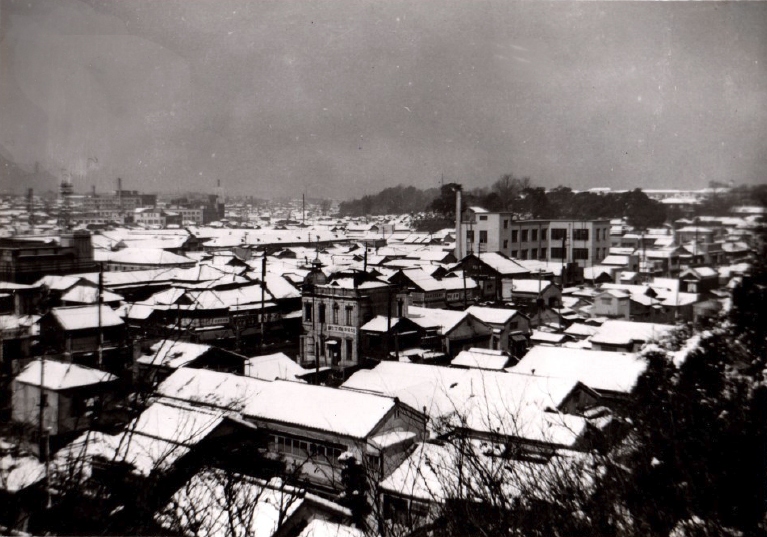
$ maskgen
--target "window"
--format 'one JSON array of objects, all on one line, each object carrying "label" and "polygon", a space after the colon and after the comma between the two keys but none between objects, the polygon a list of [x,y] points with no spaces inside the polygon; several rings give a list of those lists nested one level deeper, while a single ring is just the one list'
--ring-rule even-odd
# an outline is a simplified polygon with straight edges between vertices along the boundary
[{"label": "window", "polygon": [[511,241],[515,243],[518,241],[518,230],[512,230]]},{"label": "window", "polygon": [[531,229],[531,240],[533,241],[537,241],[538,239],[538,231],[537,229],[533,229],[532,231]]},{"label": "window", "polygon": [[541,240],[543,241],[547,240],[547,229],[542,229],[541,232]]},{"label": "window", "polygon": [[530,259],[537,259],[538,257],[538,249],[536,248],[534,248],[530,250]]},{"label": "window", "polygon": [[353,307],[351,306],[346,306],[345,311],[345,323],[347,326],[351,326],[353,321],[352,322]]},{"label": "window", "polygon": [[474,231],[472,230],[467,230],[466,235],[466,239],[468,243],[473,243],[474,241]]},{"label": "window", "polygon": [[561,248],[551,248],[551,256],[550,254],[551,259],[564,259],[564,255],[565,249]]},{"label": "window", "polygon": [[508,219],[504,219],[503,222],[503,229],[508,229]]},{"label": "window", "polygon": [[319,316],[319,323],[323,324],[324,323],[326,322],[326,308],[325,304],[320,304],[318,318]]},{"label": "window", "polygon": [[481,230],[479,233],[479,242],[482,244],[486,244],[487,242],[487,231],[485,230]]},{"label": "window", "polygon": [[354,357],[353,356],[353,340],[351,339],[347,339],[345,344],[346,346],[346,360],[349,361],[353,361]]},{"label": "window", "polygon": [[567,231],[568,230],[559,228],[560,229],[552,229],[551,232],[551,237],[552,241],[560,240],[566,239],[567,235]]},{"label": "window", "polygon": [[312,319],[312,304],[308,303],[304,305],[304,320],[307,321],[311,321]]},{"label": "window", "polygon": [[507,249],[508,247],[508,243],[509,241],[507,239],[503,241],[503,249]]},{"label": "window", "polygon": [[589,250],[586,248],[573,248],[573,259],[576,260],[585,260],[589,259]]},{"label": "window", "polygon": [[601,231],[598,227],[595,231],[595,240],[598,241],[600,240],[600,231]]},{"label": "window", "polygon": [[338,304],[334,304],[333,307],[333,324],[339,324],[339,309],[340,309]]},{"label": "window", "polygon": [[527,242],[528,240],[528,230],[526,229],[521,231],[521,242]]},{"label": "window", "polygon": [[487,221],[487,216],[479,216],[479,220],[482,221]]},{"label": "window", "polygon": [[520,250],[520,258],[524,260],[528,259],[528,251],[524,249],[522,250]]},{"label": "window", "polygon": [[518,251],[516,250],[511,250],[510,257],[515,258],[517,257]]},{"label": "window", "polygon": [[585,241],[589,240],[589,230],[587,229],[575,229],[573,233],[573,239],[576,240],[581,241]]}]

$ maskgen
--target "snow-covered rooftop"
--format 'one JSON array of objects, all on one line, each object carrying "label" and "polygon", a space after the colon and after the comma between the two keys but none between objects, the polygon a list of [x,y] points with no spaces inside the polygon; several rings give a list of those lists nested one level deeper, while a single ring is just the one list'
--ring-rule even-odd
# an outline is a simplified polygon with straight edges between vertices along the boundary
[{"label": "snow-covered rooftop", "polygon": [[91,328],[122,326],[124,323],[117,313],[108,306],[104,305],[100,306],[100,316],[99,313],[99,306],[95,305],[88,305],[86,306],[77,306],[52,308],[50,312],[64,330],[79,330]]},{"label": "snow-covered rooftop", "polygon": [[509,360],[509,356],[505,353],[501,351],[495,351],[488,349],[471,348],[471,349],[462,351],[451,361],[451,365],[461,367],[490,370],[501,370],[505,368]]},{"label": "snow-covered rooftop", "polygon": [[258,395],[248,402],[243,410],[245,416],[255,419],[301,426],[334,433],[355,438],[366,438],[382,420],[396,405],[394,398],[326,387],[278,380],[267,384]]},{"label": "snow-covered rooftop", "polygon": [[30,385],[40,386],[42,376],[44,388],[57,391],[98,384],[118,380],[115,376],[109,373],[96,369],[72,363],[66,363],[50,360],[36,360],[31,362],[16,376],[15,381]]},{"label": "snow-covered rooftop", "polygon": [[207,405],[229,411],[240,411],[264,389],[268,382],[264,380],[229,373],[181,367],[163,381],[156,390],[158,395],[195,404]]},{"label": "snow-covered rooftop", "polygon": [[309,372],[302,367],[284,353],[279,352],[274,354],[253,357],[248,359],[245,363],[245,376],[271,381],[276,379],[291,380],[299,380],[302,375]]},{"label": "snow-covered rooftop", "polygon": [[627,345],[636,342],[645,342],[656,339],[665,335],[674,329],[673,325],[617,320],[606,320],[599,328],[599,329],[589,340],[594,344],[621,345]]},{"label": "snow-covered rooftop", "polygon": [[635,354],[542,346],[534,346],[517,364],[508,370],[512,371],[545,376],[574,379],[595,390],[628,393],[633,389],[639,377],[646,370],[646,363]]}]

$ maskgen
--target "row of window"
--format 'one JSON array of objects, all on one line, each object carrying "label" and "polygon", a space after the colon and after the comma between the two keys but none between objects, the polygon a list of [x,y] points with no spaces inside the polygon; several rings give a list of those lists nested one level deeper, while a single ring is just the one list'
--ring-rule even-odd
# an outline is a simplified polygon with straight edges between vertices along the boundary
[{"label": "row of window", "polygon": [[[344,309],[344,324],[347,326],[353,326],[353,306],[347,305]],[[327,322],[326,317],[326,304],[319,304],[318,309],[318,322],[322,324]],[[308,322],[312,320],[313,305],[310,303],[304,303],[304,321]],[[337,303],[332,306],[332,324],[340,324],[339,320],[340,314],[340,307]]]},{"label": "row of window", "polygon": [[[546,251],[545,247],[541,249],[533,248],[531,249],[515,250],[511,250],[510,254],[512,258],[526,260],[528,259],[535,260],[539,259],[539,252],[542,259],[545,259]],[[589,260],[589,248],[572,248],[573,260]],[[558,247],[552,247],[550,250],[550,259],[564,259],[565,255],[566,249]],[[504,242],[504,248],[508,247],[507,242]],[[597,249],[597,258],[601,249]]]},{"label": "row of window", "polygon": [[270,443],[274,450],[281,453],[307,458],[312,457],[317,461],[327,461],[336,462],[345,449],[329,445],[321,444],[315,442],[277,435],[271,435]]}]

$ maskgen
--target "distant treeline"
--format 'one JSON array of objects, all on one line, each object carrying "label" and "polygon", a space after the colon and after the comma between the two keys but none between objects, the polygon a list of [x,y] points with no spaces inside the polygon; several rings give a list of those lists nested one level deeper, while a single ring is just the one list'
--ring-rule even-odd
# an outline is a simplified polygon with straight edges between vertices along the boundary
[{"label": "distant treeline", "polygon": [[[479,206],[491,211],[506,211],[514,213],[518,218],[535,219],[564,219],[627,218],[630,224],[640,228],[653,227],[686,216],[680,212],[650,198],[639,188],[624,192],[574,192],[571,188],[560,186],[548,191],[542,187],[534,186],[528,178],[518,178],[511,175],[504,175],[489,187],[471,189],[463,192],[463,207]],[[341,216],[358,216],[411,213],[431,213],[430,217],[445,220],[454,218],[455,208],[455,192],[462,185],[451,183],[438,188],[423,190],[410,186],[399,186],[385,189],[377,194],[365,196],[360,199],[341,202],[339,212]],[[767,206],[767,185],[738,186],[727,193],[714,196],[695,207],[691,215],[726,215],[733,205],[746,204]]]},{"label": "distant treeline", "polygon": [[376,194],[364,196],[360,199],[344,201],[339,204],[339,215],[344,216],[357,216],[414,213],[428,211],[431,204],[440,194],[440,190],[436,188],[422,190],[412,186],[399,185],[395,187],[387,188]]}]

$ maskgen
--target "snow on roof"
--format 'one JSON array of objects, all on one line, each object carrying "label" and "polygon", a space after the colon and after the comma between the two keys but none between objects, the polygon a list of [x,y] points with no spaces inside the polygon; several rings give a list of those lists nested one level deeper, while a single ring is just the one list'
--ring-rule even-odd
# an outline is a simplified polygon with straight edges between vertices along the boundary
[{"label": "snow on roof", "polygon": [[388,332],[390,325],[393,329],[401,319],[397,317],[392,317],[390,318],[384,315],[378,315],[360,327],[360,331],[384,333]]},{"label": "snow on roof", "polygon": [[145,320],[149,318],[155,310],[152,306],[141,304],[128,304],[119,309],[119,315],[125,319],[134,320]]},{"label": "snow on roof", "polygon": [[581,323],[576,322],[566,329],[564,333],[568,335],[575,336],[591,336],[596,333],[597,327]]},{"label": "snow on roof", "polygon": [[593,344],[626,345],[633,343],[645,342],[656,339],[668,333],[674,329],[673,325],[617,320],[606,320],[599,328],[599,330],[589,339]]},{"label": "snow on roof", "polygon": [[696,276],[702,278],[708,278],[718,277],[718,272],[714,269],[710,267],[703,266],[699,267],[691,267],[684,271],[682,275],[683,276],[688,272],[692,272]]},{"label": "snow on roof", "polygon": [[218,268],[214,267],[208,264],[200,264],[193,267],[174,270],[172,277],[173,281],[181,281],[196,282],[216,280],[227,274],[228,273]]},{"label": "snow on roof", "polygon": [[601,297],[607,295],[612,297],[621,299],[622,298],[627,298],[632,295],[628,290],[620,289],[613,289],[607,288],[609,289],[604,289],[600,291],[597,297]]},{"label": "snow on roof", "polygon": [[466,311],[481,321],[488,324],[503,325],[512,319],[518,312],[519,310],[503,308],[496,308],[476,306],[471,306]]},{"label": "snow on roof", "polygon": [[90,305],[86,306],[77,306],[52,308],[50,312],[64,330],[79,330],[91,328],[105,327],[122,326],[124,323],[117,313],[108,306],[104,305],[100,307],[101,312],[99,316],[99,306],[95,305]]},{"label": "snow on roof", "polygon": [[530,339],[532,342],[549,343],[555,344],[560,343],[567,338],[566,334],[558,333],[547,332],[539,330],[533,330],[531,334]]},{"label": "snow on roof", "polygon": [[618,270],[618,267],[612,266],[600,265],[596,265],[591,267],[586,267],[583,269],[584,279],[589,280],[595,280],[603,274],[605,274],[611,278],[613,278],[613,274]]},{"label": "snow on roof", "polygon": [[276,379],[293,380],[300,380],[301,376],[309,372],[283,353],[279,352],[274,354],[253,357],[248,359],[245,363],[245,376],[271,381]]},{"label": "snow on roof", "polygon": [[[227,473],[221,470],[206,468],[194,475],[172,495],[168,504],[154,516],[160,526],[172,532],[181,528],[206,537],[228,537],[232,535],[232,528],[236,527],[242,534],[257,537],[272,537],[304,503],[304,494],[290,487],[285,487],[276,481],[272,484],[243,475]],[[355,533],[347,537],[357,537]]]},{"label": "snow on roof", "polygon": [[384,449],[410,441],[416,438],[417,434],[411,431],[398,430],[394,429],[377,435],[369,439],[369,445],[376,449]]},{"label": "snow on roof", "polygon": [[36,458],[30,456],[16,457],[9,455],[0,458],[0,490],[4,490],[10,493],[15,493],[20,491],[41,481],[45,476],[45,465]]},{"label": "snow on roof", "polygon": [[501,351],[495,351],[486,349],[471,348],[471,349],[462,351],[451,361],[451,365],[455,366],[472,368],[490,370],[501,370],[505,368],[509,360],[509,355]]},{"label": "snow on roof", "polygon": [[161,402],[156,402],[149,407],[120,433],[109,435],[89,431],[56,454],[58,464],[65,463],[68,459],[82,461],[84,457],[100,456],[109,460],[131,464],[137,474],[147,476],[154,472],[167,470],[181,457],[187,454],[191,448],[202,440],[216,428],[223,420],[222,414],[195,408]]},{"label": "snow on roof", "polygon": [[393,398],[326,387],[278,380],[267,384],[258,395],[250,400],[243,410],[243,414],[254,419],[278,422],[321,430],[355,438],[366,438],[396,405]]},{"label": "snow on roof", "polygon": [[201,369],[194,369],[181,367],[163,381],[156,390],[159,395],[196,404],[203,404],[226,410],[239,411],[261,392],[268,383],[264,380],[234,374]]},{"label": "snow on roof", "polygon": [[480,261],[484,263],[502,275],[528,274],[531,271],[514,260],[496,252],[489,252],[487,253],[483,253],[478,257]]},{"label": "snow on roof", "polygon": [[[567,450],[562,450],[545,463],[512,459],[502,456],[493,456],[494,452],[503,454],[505,447],[488,441],[474,440],[468,446],[459,450],[454,444],[420,443],[412,453],[380,483],[381,489],[390,493],[423,501],[441,503],[451,498],[459,488],[478,495],[477,501],[482,501],[488,486],[486,475],[496,479],[504,498],[516,498],[551,497],[546,488],[560,482],[563,470],[570,475],[585,475],[576,468],[568,471],[573,465],[589,462],[583,455]],[[461,464],[460,459],[466,455],[465,449],[472,449],[472,464]],[[582,489],[590,488],[589,480],[584,480],[581,485]],[[574,462],[567,462],[571,457]]]},{"label": "snow on roof", "polygon": [[569,379],[556,379],[488,370],[449,368],[424,364],[384,361],[371,370],[362,370],[355,373],[342,385],[343,389],[364,391],[396,397],[407,405],[423,411],[432,418],[429,425],[434,426],[437,418],[455,416],[462,417],[461,425],[475,431],[500,433],[538,441],[556,441],[565,445],[574,442],[586,424],[571,416],[562,417],[545,409],[558,408],[576,387],[576,381]]},{"label": "snow on roof", "polygon": [[558,347],[536,346],[531,349],[510,371],[546,376],[568,378],[574,379],[595,390],[628,393],[634,388],[639,377],[646,370],[646,363],[635,354]]},{"label": "snow on roof", "polygon": [[470,314],[468,312],[464,312],[434,308],[428,308],[422,307],[408,306],[408,318],[422,327],[427,329],[432,328],[438,328],[441,335],[446,335],[450,332]]},{"label": "snow on roof", "polygon": [[65,291],[81,282],[81,276],[70,276],[48,275],[43,277],[33,285],[38,286],[44,285],[49,289],[59,291]]},{"label": "snow on roof", "polygon": [[536,294],[545,290],[552,285],[548,280],[529,279],[514,279],[511,281],[512,287],[512,293]]},{"label": "snow on roof", "polygon": [[187,446],[194,445],[215,428],[222,421],[222,413],[176,403],[166,400],[161,400],[152,404],[131,423],[126,427],[126,431]]},{"label": "snow on roof", "polygon": [[301,297],[301,292],[296,289],[287,279],[280,275],[267,273],[265,279],[268,292],[277,300]]},{"label": "snow on roof", "polygon": [[[99,297],[98,289],[89,285],[76,285],[63,294],[61,297],[62,302],[71,302],[83,304],[94,304],[98,303]],[[117,302],[121,301],[125,298],[118,294],[103,289],[102,296],[103,302]]]},{"label": "snow on roof", "polygon": [[630,264],[630,256],[624,255],[609,255],[601,261],[602,265],[627,266]]},{"label": "snow on roof", "polygon": [[467,277],[465,279],[462,277],[446,277],[439,281],[441,282],[443,288],[447,291],[464,290],[462,289],[472,290],[477,288],[478,284],[473,278]]},{"label": "snow on roof", "polygon": [[160,366],[175,369],[185,366],[201,356],[212,348],[210,345],[167,339],[159,341],[150,347],[151,355],[139,357],[136,361],[141,364]]},{"label": "snow on roof", "polygon": [[402,270],[402,274],[417,286],[425,292],[442,290],[444,287],[441,281],[437,280],[428,274],[420,268],[411,268]]},{"label": "snow on roof", "polygon": [[117,252],[109,254],[108,259],[110,263],[130,264],[139,265],[191,265],[196,264],[194,260],[157,248],[126,248]]},{"label": "snow on roof", "polygon": [[31,362],[15,377],[15,381],[34,386],[39,386],[42,375],[44,388],[57,391],[98,384],[118,380],[115,376],[100,370],[72,363],[65,363],[52,360],[36,360]]}]

